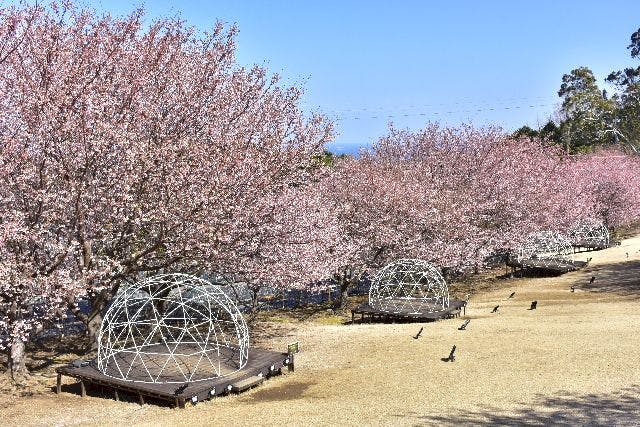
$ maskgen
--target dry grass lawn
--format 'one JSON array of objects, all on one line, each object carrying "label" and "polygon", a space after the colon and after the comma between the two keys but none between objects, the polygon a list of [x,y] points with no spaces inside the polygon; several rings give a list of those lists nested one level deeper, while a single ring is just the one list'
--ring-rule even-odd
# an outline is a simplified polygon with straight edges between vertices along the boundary
[{"label": "dry grass lawn", "polygon": [[[556,278],[496,280],[492,289],[472,296],[466,317],[472,319],[466,331],[456,330],[465,318],[426,324],[421,339],[412,339],[422,324],[335,325],[316,322],[270,323],[271,336],[262,339],[264,345],[282,350],[289,341],[300,340],[302,351],[297,359],[297,372],[266,381],[262,386],[237,396],[222,397],[181,410],[112,400],[66,393],[57,396],[44,387],[35,388],[31,397],[0,397],[0,422],[4,425],[391,425],[550,425],[640,425],[640,238],[632,238],[609,250],[579,254],[581,258],[594,257],[588,268]],[[454,344],[459,348],[455,363],[442,362]],[[538,310],[528,310],[531,300],[538,300]],[[50,386],[56,381],[53,377],[43,379],[42,384]],[[498,303],[501,307],[496,315],[489,312]],[[587,286],[591,275],[597,276],[593,286]],[[517,293],[513,299],[506,299],[513,290]],[[576,292],[570,292],[570,285],[576,285]]]}]

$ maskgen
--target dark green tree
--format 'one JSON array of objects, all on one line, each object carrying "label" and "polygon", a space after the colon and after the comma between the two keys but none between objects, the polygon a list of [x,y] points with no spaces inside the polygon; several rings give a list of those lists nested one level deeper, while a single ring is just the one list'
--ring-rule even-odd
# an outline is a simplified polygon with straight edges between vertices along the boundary
[{"label": "dark green tree", "polygon": [[532,140],[535,138],[539,137],[539,132],[526,125],[525,125],[515,131],[512,135],[513,137],[518,138],[527,137]]},{"label": "dark green tree", "polygon": [[[618,109],[616,119],[616,136],[620,138],[625,142],[637,148],[640,146],[640,66],[636,67],[630,67],[620,71],[613,72],[607,77],[606,81],[614,85],[620,91],[613,98],[617,105]],[[631,35],[631,44],[626,48],[630,50],[632,58],[640,58],[640,29],[639,29]]]},{"label": "dark green tree", "polygon": [[553,120],[549,120],[538,132],[541,139],[546,140],[553,143],[562,144],[562,136],[560,128]]},{"label": "dark green tree", "polygon": [[519,138],[527,137],[531,140],[538,138],[552,144],[562,144],[562,137],[560,128],[553,120],[549,119],[549,121],[543,126],[537,130],[525,125],[513,132],[512,137]]},{"label": "dark green tree", "polygon": [[561,112],[564,118],[560,126],[561,139],[568,153],[588,151],[599,145],[610,144],[614,139],[614,135],[611,131],[616,111],[615,102],[607,97],[605,93],[598,87],[596,79],[591,70],[586,67],[578,67],[562,77],[562,83],[558,95],[563,98]]}]

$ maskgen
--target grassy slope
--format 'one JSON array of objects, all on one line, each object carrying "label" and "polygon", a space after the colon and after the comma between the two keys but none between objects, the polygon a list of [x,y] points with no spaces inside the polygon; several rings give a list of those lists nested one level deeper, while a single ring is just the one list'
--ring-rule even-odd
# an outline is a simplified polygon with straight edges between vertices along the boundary
[{"label": "grassy slope", "polygon": [[[474,424],[565,423],[628,424],[640,419],[640,349],[638,335],[640,324],[640,237],[624,240],[621,247],[579,255],[594,257],[588,269],[555,278],[497,280],[472,297],[466,316],[472,320],[465,332],[456,330],[463,318],[427,324],[420,339],[411,339],[421,325],[413,324],[363,325],[335,325],[336,317],[310,313],[306,321],[273,322],[261,325],[254,333],[260,345],[280,349],[293,340],[300,340],[302,348],[295,373],[270,380],[263,385],[242,395],[219,398],[181,411],[149,405],[142,406],[95,397],[84,398],[68,393],[56,396],[45,390],[43,385],[52,385],[55,379],[44,377],[32,395],[17,399],[8,395],[0,397],[0,420],[5,424],[41,424],[72,425],[81,424],[212,425],[278,425],[285,424],[346,425],[378,424],[395,425],[435,424]],[[441,362],[454,344],[459,347],[456,363]],[[533,299],[538,300],[538,310],[526,310]],[[585,288],[591,275],[597,276],[593,287]],[[497,314],[490,314],[491,308],[499,303],[501,307]],[[578,289],[574,294],[569,289],[573,283]],[[505,299],[513,291],[517,292],[513,299]]]}]

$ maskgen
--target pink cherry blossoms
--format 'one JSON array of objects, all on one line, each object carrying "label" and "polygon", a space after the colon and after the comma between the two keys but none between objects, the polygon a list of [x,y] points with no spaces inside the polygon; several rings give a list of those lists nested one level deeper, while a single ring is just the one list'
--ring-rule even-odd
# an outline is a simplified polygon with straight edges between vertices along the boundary
[{"label": "pink cherry blossoms", "polygon": [[[10,346],[13,338],[23,340],[34,327],[32,311],[36,301],[46,315],[42,321],[71,309],[95,333],[104,306],[125,280],[166,270],[237,272],[255,280],[266,276],[258,267],[270,262],[272,275],[279,281],[283,272],[299,281],[309,270],[287,270],[279,254],[307,253],[317,235],[315,220],[293,221],[307,205],[296,201],[295,192],[306,193],[314,158],[331,135],[332,125],[319,115],[303,116],[297,105],[302,92],[295,87],[284,88],[261,67],[242,68],[234,62],[234,28],[226,30],[219,24],[211,33],[200,35],[177,20],[161,20],[143,30],[140,11],[124,19],[97,16],[69,5],[62,7],[37,6],[0,9],[0,91],[1,209],[0,347]],[[79,295],[87,295],[93,308],[88,316],[75,306]]]},{"label": "pink cherry blossoms", "polygon": [[363,270],[377,267],[397,257],[413,257],[427,260],[441,267],[461,271],[482,266],[485,259],[497,251],[516,248],[531,233],[543,230],[567,231],[579,221],[596,220],[613,227],[639,219],[638,178],[640,159],[612,150],[586,155],[566,157],[559,148],[526,139],[513,139],[497,128],[478,129],[468,126],[447,129],[432,123],[419,133],[393,129],[369,149],[362,151],[359,159],[347,159],[339,163],[323,191],[335,205],[339,227],[340,250],[345,256],[347,267],[357,265]]},{"label": "pink cherry blossoms", "polygon": [[[176,19],[159,20],[145,27],[141,10],[123,18],[100,16],[67,3],[61,5],[0,8],[0,324],[0,350],[7,350],[11,372],[24,371],[24,345],[35,332],[71,312],[86,325],[92,342],[105,306],[122,285],[141,276],[164,272],[218,273],[255,286],[268,285],[279,289],[307,287],[322,279],[337,278],[344,290],[368,272],[395,258],[420,258],[442,268],[461,272],[482,267],[489,254],[517,246],[529,233],[547,229],[566,230],[582,219],[597,219],[612,227],[635,221],[640,215],[640,159],[614,150],[571,157],[538,141],[512,139],[498,128],[442,127],[432,123],[417,133],[390,128],[389,133],[355,158],[336,159],[329,167],[316,160],[333,133],[332,123],[320,114],[304,114],[299,107],[301,88],[283,86],[262,67],[241,68],[234,59],[236,29],[218,25],[209,33],[201,33]],[[90,313],[80,311],[77,304],[80,297],[90,301]]]}]

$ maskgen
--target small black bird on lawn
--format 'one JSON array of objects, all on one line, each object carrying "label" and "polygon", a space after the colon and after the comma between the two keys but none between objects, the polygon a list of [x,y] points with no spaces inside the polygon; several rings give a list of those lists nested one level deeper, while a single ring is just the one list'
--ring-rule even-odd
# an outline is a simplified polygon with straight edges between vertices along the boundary
[{"label": "small black bird on lawn", "polygon": [[575,286],[572,285],[570,288],[571,290],[571,292],[575,292]]},{"label": "small black bird on lawn", "polygon": [[626,256],[627,259],[629,257],[629,253],[627,251]]},{"label": "small black bird on lawn", "polygon": [[512,292],[508,298],[513,298],[515,294],[515,292]]},{"label": "small black bird on lawn", "polygon": [[591,284],[595,281],[596,277],[594,276],[592,276],[589,283]]},{"label": "small black bird on lawn", "polygon": [[535,310],[537,307],[537,300],[532,302],[529,310]]},{"label": "small black bird on lawn", "polygon": [[494,307],[492,311],[492,313],[496,313],[498,311],[499,305],[498,305]]},{"label": "small black bird on lawn", "polygon": [[417,339],[420,337],[423,330],[423,327],[421,327],[418,333],[412,338]]}]

